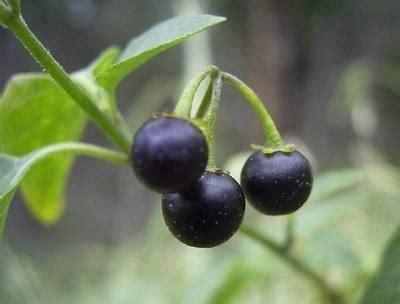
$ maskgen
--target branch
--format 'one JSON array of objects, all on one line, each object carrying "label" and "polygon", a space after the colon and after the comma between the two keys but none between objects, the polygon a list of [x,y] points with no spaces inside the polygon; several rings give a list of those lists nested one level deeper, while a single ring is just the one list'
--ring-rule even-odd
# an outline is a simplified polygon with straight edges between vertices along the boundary
[{"label": "branch", "polygon": [[295,270],[306,278],[316,286],[320,291],[326,300],[327,303],[334,304],[345,304],[346,302],[344,296],[336,290],[331,287],[326,281],[323,277],[318,274],[311,269],[300,260],[296,257],[291,254],[285,247],[281,246],[275,242],[264,236],[260,233],[249,227],[243,226],[239,229],[243,234],[257,242],[274,253],[282,259]]}]

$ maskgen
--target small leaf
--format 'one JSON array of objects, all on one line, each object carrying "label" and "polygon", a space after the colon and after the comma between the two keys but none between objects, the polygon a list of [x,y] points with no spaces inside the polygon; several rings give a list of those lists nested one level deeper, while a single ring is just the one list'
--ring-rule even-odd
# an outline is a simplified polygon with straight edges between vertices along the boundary
[{"label": "small leaf", "polygon": [[95,77],[100,74],[105,70],[112,66],[117,60],[121,52],[119,48],[115,46],[112,46],[103,51],[93,62],[93,63],[89,65],[88,69]]},{"label": "small leaf", "polygon": [[75,83],[85,92],[101,111],[111,116],[115,104],[114,100],[108,92],[102,87],[96,84],[95,80],[90,71],[84,69],[84,70],[75,73],[71,76]]},{"label": "small leaf", "polygon": [[[15,76],[10,80],[0,101],[0,152],[20,156],[51,143],[69,140],[76,140],[80,138],[86,121],[85,115],[70,97],[46,74],[23,74]],[[25,179],[22,186],[22,193],[28,207],[34,216],[43,223],[50,224],[57,220],[63,211],[64,199],[64,189],[69,170],[73,161],[73,157],[58,155],[42,164],[38,164],[32,172]]]},{"label": "small leaf", "polygon": [[[86,115],[76,104],[52,79],[49,75],[42,73],[17,74],[8,83],[0,100],[0,152],[19,156],[49,144],[64,141],[75,141],[80,139],[87,121]],[[24,180],[21,188],[24,199],[33,216],[44,224],[52,224],[63,214],[65,201],[64,196],[65,186],[74,158],[73,156],[56,155],[44,163],[38,164]],[[88,67],[72,75],[73,80],[85,91],[102,111],[110,114],[114,105],[109,93],[95,83],[94,74],[99,73],[114,64],[120,52],[119,48],[111,47],[100,54],[98,58]]]},{"label": "small leaf", "polygon": [[0,154],[0,241],[3,236],[3,232],[10,203],[12,199],[18,185],[30,167],[34,163],[31,161],[32,157],[19,158],[11,156]]},{"label": "small leaf", "polygon": [[378,303],[383,304],[389,304],[400,303],[400,264],[399,260],[400,254],[400,229],[398,229],[390,240],[384,253],[383,253],[381,265],[375,277],[371,281],[367,287],[365,292],[359,304],[374,304]]},{"label": "small leaf", "polygon": [[102,87],[96,84],[96,76],[100,74],[105,70],[111,67],[117,60],[121,52],[118,47],[112,46],[103,51],[89,66],[71,75],[74,82],[80,86],[101,111],[106,113],[110,116],[114,116],[115,104],[115,100],[113,96]]},{"label": "small leaf", "polygon": [[20,183],[26,176],[31,169],[43,161],[48,162],[55,156],[60,156],[54,154],[70,152],[69,153],[77,153],[98,158],[106,159],[115,163],[128,163],[129,161],[124,154],[103,148],[88,144],[73,142],[64,142],[62,143],[47,146],[20,157],[11,156],[4,154],[0,154],[0,239],[1,239],[8,208],[16,189]]},{"label": "small leaf", "polygon": [[15,192],[15,186],[13,186],[13,179],[15,175],[13,172],[16,167],[18,162],[18,158],[13,157],[9,156],[4,156],[0,155],[0,240],[2,237],[2,232],[4,228],[5,224],[6,218],[11,200]]},{"label": "small leaf", "polygon": [[97,76],[96,82],[110,91],[115,88],[118,83],[126,76],[148,60],[164,51],[181,42],[189,37],[202,31],[225,20],[226,18],[208,15],[200,15],[196,16],[181,16],[173,18],[158,24],[131,41],[127,46],[117,63],[105,70]]}]

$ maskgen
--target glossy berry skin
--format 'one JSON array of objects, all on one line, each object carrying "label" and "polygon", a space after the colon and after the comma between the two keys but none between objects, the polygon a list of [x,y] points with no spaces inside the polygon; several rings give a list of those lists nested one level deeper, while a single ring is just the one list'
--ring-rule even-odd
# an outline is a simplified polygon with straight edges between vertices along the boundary
[{"label": "glossy berry skin", "polygon": [[254,152],[247,160],[242,170],[241,177],[241,183],[248,202],[257,210],[267,215],[285,215],[296,211],[305,203],[311,191],[313,182],[312,170],[309,162],[299,151],[294,151],[289,153],[278,152],[268,155],[261,152]]},{"label": "glossy berry skin", "polygon": [[205,173],[194,183],[190,189],[182,192],[166,194],[162,196],[162,211],[165,222],[172,234],[179,240],[185,244],[193,247],[208,248],[222,244],[233,236],[240,226],[245,212],[245,202],[244,195],[240,186],[232,177],[227,174],[223,173],[203,172]]},{"label": "glossy berry skin", "polygon": [[141,181],[152,190],[162,193],[174,192],[179,191],[188,186],[198,179],[206,168],[208,157],[208,150],[206,140],[201,130],[188,121],[183,119],[168,117],[162,117],[151,119],[142,126],[135,135],[131,151],[131,155],[134,172]]}]

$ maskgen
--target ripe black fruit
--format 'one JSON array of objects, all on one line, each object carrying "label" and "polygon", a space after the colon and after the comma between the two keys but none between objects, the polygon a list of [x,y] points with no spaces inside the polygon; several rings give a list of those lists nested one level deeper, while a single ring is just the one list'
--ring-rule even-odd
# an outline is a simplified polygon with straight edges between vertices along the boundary
[{"label": "ripe black fruit", "polygon": [[163,193],[179,191],[193,183],[202,173],[207,165],[208,155],[208,150],[206,140],[202,132],[190,122],[183,119],[168,117],[162,117],[160,118],[152,119],[145,123],[135,135],[132,147],[131,154],[134,172],[143,183],[153,190]]},{"label": "ripe black fruit", "polygon": [[313,180],[311,167],[307,159],[300,153],[296,151],[290,153],[278,152],[268,155],[261,152],[256,152],[252,154],[246,162],[242,170],[241,177],[241,184],[247,199],[258,211],[268,215],[282,215],[291,213],[299,209],[306,201],[311,191]]},{"label": "ripe black fruit", "polygon": [[232,177],[223,173],[205,172],[190,188],[182,192],[165,194],[162,198],[162,209],[165,222],[172,234],[179,240],[187,245],[195,247],[214,247],[228,240],[239,228],[243,218],[245,209],[245,202],[244,195],[240,186]]}]

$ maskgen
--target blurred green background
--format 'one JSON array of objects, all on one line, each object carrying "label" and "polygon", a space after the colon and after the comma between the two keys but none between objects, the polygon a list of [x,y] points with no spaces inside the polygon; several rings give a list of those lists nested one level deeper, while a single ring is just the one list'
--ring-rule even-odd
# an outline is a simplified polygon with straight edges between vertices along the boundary
[{"label": "blurred green background", "polygon": [[[23,11],[28,23],[68,71],[74,71],[88,64],[103,49],[114,44],[123,46],[132,38],[156,23],[178,14],[210,13],[227,17],[228,21],[155,58],[123,82],[118,92],[119,105],[132,127],[137,128],[154,112],[172,108],[186,81],[207,64],[211,63],[242,78],[259,94],[288,142],[294,142],[312,161],[316,180],[310,201],[295,215],[293,252],[314,270],[325,277],[329,283],[343,291],[350,303],[357,303],[380,264],[385,245],[400,221],[400,123],[400,2],[395,0],[318,1],[314,0],[286,1],[279,0],[219,1],[172,0],[168,1],[55,0],[23,1]],[[214,249],[194,249],[182,245],[169,234],[163,222],[159,206],[160,198],[140,185],[129,168],[114,167],[94,160],[78,158],[70,177],[66,212],[60,221],[51,227],[43,227],[30,217],[19,196],[12,204],[5,231],[5,242],[0,253],[0,303],[10,304],[35,303],[117,303],[324,303],[315,286],[272,253],[239,233],[229,242]],[[225,86],[217,128],[218,164],[237,178],[251,143],[262,143],[262,129],[256,117],[238,93]],[[2,29],[0,33],[0,88],[14,73],[41,70],[9,32]],[[248,206],[244,223],[256,228],[278,242],[283,240],[287,218],[268,217],[257,214]],[[107,145],[106,141],[94,126],[88,126],[84,140]],[[372,296],[366,303],[400,303],[400,298],[374,300]],[[399,280],[387,283],[400,293]]]}]

